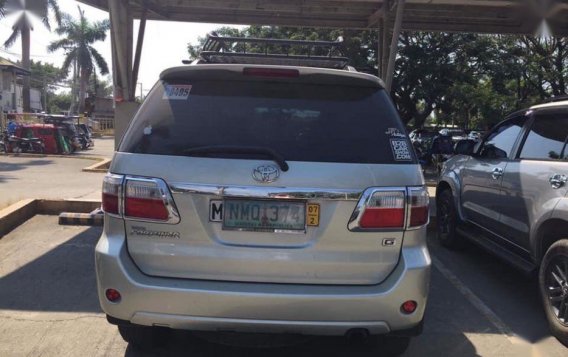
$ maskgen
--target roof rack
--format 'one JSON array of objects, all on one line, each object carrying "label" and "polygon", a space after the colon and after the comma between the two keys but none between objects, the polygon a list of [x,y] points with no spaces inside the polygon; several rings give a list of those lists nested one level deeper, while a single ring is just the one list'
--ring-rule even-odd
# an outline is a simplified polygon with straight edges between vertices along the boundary
[{"label": "roof rack", "polygon": [[568,101],[568,95],[559,95],[561,96],[550,97],[552,98],[548,98],[543,102],[547,103],[551,103],[564,101]]},{"label": "roof rack", "polygon": [[208,37],[200,54],[201,60],[207,63],[228,63],[251,64],[285,65],[345,69],[349,63],[349,59],[343,55],[343,41],[340,37],[337,41],[312,41],[277,39],[246,38],[240,37],[222,37],[213,32]]}]

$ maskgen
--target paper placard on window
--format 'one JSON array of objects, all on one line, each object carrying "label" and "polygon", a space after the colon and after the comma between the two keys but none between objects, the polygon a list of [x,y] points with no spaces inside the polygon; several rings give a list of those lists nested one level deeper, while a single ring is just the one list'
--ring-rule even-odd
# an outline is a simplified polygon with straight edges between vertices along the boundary
[{"label": "paper placard on window", "polygon": [[172,100],[187,100],[189,96],[192,86],[193,85],[166,85],[163,97],[163,99]]}]

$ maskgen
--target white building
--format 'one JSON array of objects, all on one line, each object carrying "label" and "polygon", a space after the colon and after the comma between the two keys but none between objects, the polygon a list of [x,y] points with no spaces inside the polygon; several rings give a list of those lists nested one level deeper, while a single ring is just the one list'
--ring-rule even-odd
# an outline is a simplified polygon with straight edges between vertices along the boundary
[{"label": "white building", "polygon": [[[1,57],[0,58],[0,96],[0,110],[6,113],[23,113],[23,94],[22,76],[30,76],[30,72],[10,61]],[[40,112],[43,110],[41,102],[41,91],[32,87],[30,90],[30,105],[33,112]]]}]

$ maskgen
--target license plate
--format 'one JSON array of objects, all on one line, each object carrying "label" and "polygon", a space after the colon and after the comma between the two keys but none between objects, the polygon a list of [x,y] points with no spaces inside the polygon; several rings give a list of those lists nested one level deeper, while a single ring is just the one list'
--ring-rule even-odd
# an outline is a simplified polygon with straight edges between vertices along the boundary
[{"label": "license plate", "polygon": [[223,200],[222,211],[222,217],[223,229],[228,230],[258,231],[277,232],[284,232],[288,231],[303,232],[306,230],[306,206],[305,202],[289,201],[247,200],[241,199],[229,200]]}]

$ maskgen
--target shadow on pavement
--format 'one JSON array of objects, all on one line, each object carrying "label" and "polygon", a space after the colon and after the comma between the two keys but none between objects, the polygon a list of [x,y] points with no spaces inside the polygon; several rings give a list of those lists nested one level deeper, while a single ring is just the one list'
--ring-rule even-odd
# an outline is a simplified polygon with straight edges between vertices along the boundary
[{"label": "shadow on pavement", "polygon": [[429,245],[431,252],[437,256],[444,264],[510,327],[515,334],[531,343],[535,343],[551,336],[539,296],[536,275],[528,275],[516,270],[504,262],[470,242],[466,242],[464,249],[457,251],[450,251],[440,246],[432,234],[429,238]]},{"label": "shadow on pavement", "polygon": [[[94,247],[101,233],[101,228],[92,227],[68,240],[63,242],[31,262],[0,278],[0,309],[6,310],[81,312],[100,312],[96,290],[96,282],[94,270]],[[13,254],[25,255],[24,250],[34,250],[34,237],[32,231],[29,236],[18,237],[17,249]],[[5,259],[6,252],[0,252],[2,259]],[[47,225],[46,230],[52,227]],[[0,277],[3,272],[0,268]],[[4,239],[0,242],[4,243]]]},{"label": "shadow on pavement", "polygon": [[[30,166],[43,166],[48,165],[53,163],[53,160],[43,159],[33,159],[35,160],[30,160],[26,162],[20,163],[9,162],[5,160],[0,161],[0,182],[3,182],[11,178],[1,175],[1,173],[22,170]],[[5,157],[2,158],[5,159]]]}]

